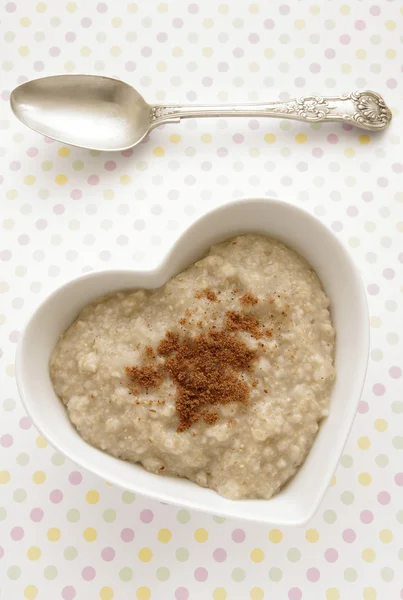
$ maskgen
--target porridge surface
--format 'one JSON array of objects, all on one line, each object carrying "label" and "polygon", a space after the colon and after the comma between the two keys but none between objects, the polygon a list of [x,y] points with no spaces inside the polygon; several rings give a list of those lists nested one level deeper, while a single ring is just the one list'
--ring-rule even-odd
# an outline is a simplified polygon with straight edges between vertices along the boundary
[{"label": "porridge surface", "polygon": [[329,302],[315,273],[305,260],[279,242],[260,235],[246,234],[214,246],[204,258],[157,290],[122,291],[102,298],[84,308],[57,343],[50,360],[50,373],[56,392],[66,406],[71,420],[85,441],[117,457],[140,464],[153,473],[185,477],[228,498],[269,498],[293,475],[304,460],[314,440],[320,420],[327,415],[330,395],[335,377],[334,358],[335,337],[328,308]]}]

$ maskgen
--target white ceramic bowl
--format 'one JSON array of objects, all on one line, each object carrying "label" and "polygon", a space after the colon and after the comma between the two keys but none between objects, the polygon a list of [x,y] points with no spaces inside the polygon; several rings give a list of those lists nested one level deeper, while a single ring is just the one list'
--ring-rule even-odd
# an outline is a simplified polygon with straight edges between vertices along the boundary
[{"label": "white ceramic bowl", "polygon": [[[18,349],[16,369],[18,386],[25,407],[37,427],[52,445],[76,463],[118,486],[167,502],[226,516],[284,525],[304,524],[314,514],[328,486],[352,424],[364,381],[368,356],[369,332],[367,303],[361,279],[349,255],[337,238],[317,219],[294,205],[274,200],[251,199],[234,202],[216,209],[201,218],[183,234],[160,264],[150,271],[112,270],[91,273],[73,280],[53,292],[35,311],[22,334]],[[322,423],[312,448],[305,462],[296,475],[280,493],[270,500],[253,500],[231,501],[184,479],[163,477],[148,473],[142,467],[111,457],[84,442],[70,422],[65,409],[53,390],[48,369],[49,356],[60,335],[73,321],[81,308],[103,294],[126,288],[153,288],[161,286],[170,278],[201,257],[212,243],[225,240],[241,232],[258,232],[277,238],[304,256],[317,272],[331,303],[331,313],[337,335],[336,352],[337,379],[331,398],[330,415]]]}]

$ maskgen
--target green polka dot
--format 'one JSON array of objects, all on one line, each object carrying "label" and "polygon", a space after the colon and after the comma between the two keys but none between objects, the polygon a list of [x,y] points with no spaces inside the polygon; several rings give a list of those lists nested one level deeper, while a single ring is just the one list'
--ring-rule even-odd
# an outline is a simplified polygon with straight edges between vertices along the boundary
[{"label": "green polka dot", "polygon": [[3,403],[3,407],[5,411],[10,412],[15,409],[16,405],[15,401],[13,399],[9,398],[7,399],[5,399]]},{"label": "green polka dot", "polygon": [[396,515],[396,518],[398,522],[403,524],[403,510],[399,510]]},{"label": "green polka dot", "polygon": [[61,454],[57,452],[53,454],[51,459],[52,463],[56,466],[61,466],[64,464],[65,460],[64,456]]},{"label": "green polka dot", "polygon": [[381,468],[385,468],[389,463],[389,459],[386,455],[382,454],[380,454],[376,456],[375,461],[378,467],[379,466]]},{"label": "green polka dot", "polygon": [[80,513],[78,509],[71,509],[67,511],[66,516],[67,520],[70,522],[74,523],[79,521],[80,517]]},{"label": "green polka dot", "polygon": [[166,581],[168,580],[170,576],[170,572],[168,568],[166,567],[161,567],[156,570],[156,576],[159,581]]},{"label": "green polka dot", "polygon": [[58,573],[57,568],[51,564],[44,569],[44,577],[49,580],[53,580],[57,577]]},{"label": "green polka dot", "polygon": [[7,516],[7,512],[5,508],[4,507],[0,507],[0,521],[4,521],[5,520]]},{"label": "green polka dot", "polygon": [[25,466],[29,463],[30,459],[29,455],[26,453],[21,453],[16,457],[16,461],[19,466]]},{"label": "green polka dot", "polygon": [[348,582],[352,582],[356,581],[357,577],[357,571],[353,568],[346,568],[344,571],[344,579]]},{"label": "green polka dot", "polygon": [[227,520],[223,517],[217,516],[213,516],[213,519],[216,523],[221,524],[225,522]]},{"label": "green polka dot", "polygon": [[177,512],[177,521],[182,524],[184,524],[188,523],[190,519],[190,515],[189,511],[183,509]]},{"label": "green polka dot", "polygon": [[240,582],[244,580],[245,578],[245,571],[241,568],[238,567],[238,568],[233,569],[232,573],[231,574],[232,579],[236,582]]},{"label": "green polka dot", "polygon": [[352,505],[355,499],[353,493],[349,491],[345,491],[341,494],[340,498],[342,503],[346,505]]},{"label": "green polka dot", "polygon": [[73,169],[77,171],[81,171],[84,167],[84,162],[80,160],[75,160],[72,164]]},{"label": "green polka dot", "polygon": [[400,561],[403,561],[403,548],[402,548],[400,549],[399,549],[398,553],[398,557]]},{"label": "green polka dot", "polygon": [[110,523],[114,522],[116,519],[116,511],[113,509],[106,509],[103,513],[103,518],[105,522]]},{"label": "green polka dot", "polygon": [[386,582],[391,582],[394,578],[394,570],[388,567],[385,567],[381,569],[380,574],[382,579]]},{"label": "green polka dot", "polygon": [[114,194],[113,190],[109,189],[105,190],[104,189],[103,195],[106,200],[110,200],[114,198]]},{"label": "green polka dot", "polygon": [[44,172],[50,171],[53,167],[53,163],[51,161],[47,160],[45,161],[43,161],[41,167],[42,165],[42,170],[46,171]]},{"label": "green polka dot", "polygon": [[23,489],[16,489],[13,494],[13,498],[15,502],[22,502],[26,499],[27,495],[26,491]]},{"label": "green polka dot", "polygon": [[119,572],[119,576],[121,580],[126,582],[131,580],[133,576],[133,571],[132,569],[128,567],[123,567]]},{"label": "green polka dot", "polygon": [[49,198],[50,194],[49,190],[45,189],[41,189],[38,191],[38,195],[40,198],[45,200],[45,199]]},{"label": "green polka dot", "polygon": [[399,414],[403,413],[403,402],[398,401],[394,401],[391,406],[392,410],[395,414]]},{"label": "green polka dot", "polygon": [[135,494],[129,491],[124,491],[122,495],[122,501],[126,504],[131,504],[135,501],[136,497]]},{"label": "green polka dot", "polygon": [[12,580],[16,580],[20,577],[21,573],[21,569],[17,565],[13,565],[8,568],[7,573],[8,577]]},{"label": "green polka dot", "polygon": [[180,562],[184,562],[188,560],[189,558],[189,552],[186,548],[182,547],[176,550],[176,559]]},{"label": "green polka dot", "polygon": [[349,455],[345,454],[347,455],[343,455],[340,460],[340,464],[345,468],[350,468],[353,464],[353,457]]},{"label": "green polka dot", "polygon": [[293,562],[297,562],[300,560],[301,556],[301,552],[296,548],[290,548],[287,553],[287,557],[289,561]]},{"label": "green polka dot", "polygon": [[332,510],[329,509],[324,512],[323,517],[324,521],[329,524],[333,524],[336,521],[337,517],[336,512]]},{"label": "green polka dot", "polygon": [[97,150],[90,150],[89,153],[92,157],[96,157],[100,156],[101,152]]},{"label": "green polka dot", "polygon": [[67,560],[73,560],[77,557],[78,553],[76,548],[73,546],[69,546],[65,548],[64,553],[64,558]]},{"label": "green polka dot", "polygon": [[283,574],[282,570],[280,568],[272,567],[269,572],[269,576],[270,580],[274,582],[278,582],[281,581]]},{"label": "green polka dot", "polygon": [[310,126],[311,129],[314,130],[318,130],[322,129],[322,124],[320,123],[312,123]]},{"label": "green polka dot", "polygon": [[403,436],[397,436],[392,439],[392,443],[394,447],[394,448],[399,450],[403,449]]}]

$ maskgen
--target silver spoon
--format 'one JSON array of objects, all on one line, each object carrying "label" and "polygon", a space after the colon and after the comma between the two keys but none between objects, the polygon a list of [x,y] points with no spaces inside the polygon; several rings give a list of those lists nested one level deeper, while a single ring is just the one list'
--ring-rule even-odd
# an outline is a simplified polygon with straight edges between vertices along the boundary
[{"label": "silver spoon", "polygon": [[125,82],[109,77],[77,74],[51,76],[29,81],[14,89],[10,97],[11,108],[18,119],[37,132],[64,143],[101,151],[120,151],[136,146],[153,128],[166,123],[179,123],[181,118],[202,117],[228,117],[232,116],[255,117],[273,117],[297,120],[310,123],[332,121],[347,123],[366,130],[377,131],[387,127],[392,117],[391,112],[380,95],[371,91],[359,91],[340,96],[307,96],[286,101],[252,104],[198,106],[194,105],[149,105],[135,89]]}]

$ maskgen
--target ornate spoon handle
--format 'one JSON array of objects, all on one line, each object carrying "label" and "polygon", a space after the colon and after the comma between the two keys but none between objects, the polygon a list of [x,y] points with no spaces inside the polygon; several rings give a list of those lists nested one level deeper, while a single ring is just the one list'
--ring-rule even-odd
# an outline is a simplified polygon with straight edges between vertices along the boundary
[{"label": "ornate spoon handle", "polygon": [[329,121],[347,123],[363,129],[375,131],[385,129],[392,119],[392,114],[380,95],[372,91],[358,91],[340,96],[308,96],[296,98],[285,102],[258,103],[252,104],[195,106],[191,105],[154,105],[150,107],[150,125],[154,127],[164,123],[179,122],[181,118],[220,117],[240,116],[247,117],[266,117],[298,120],[309,123]]}]

